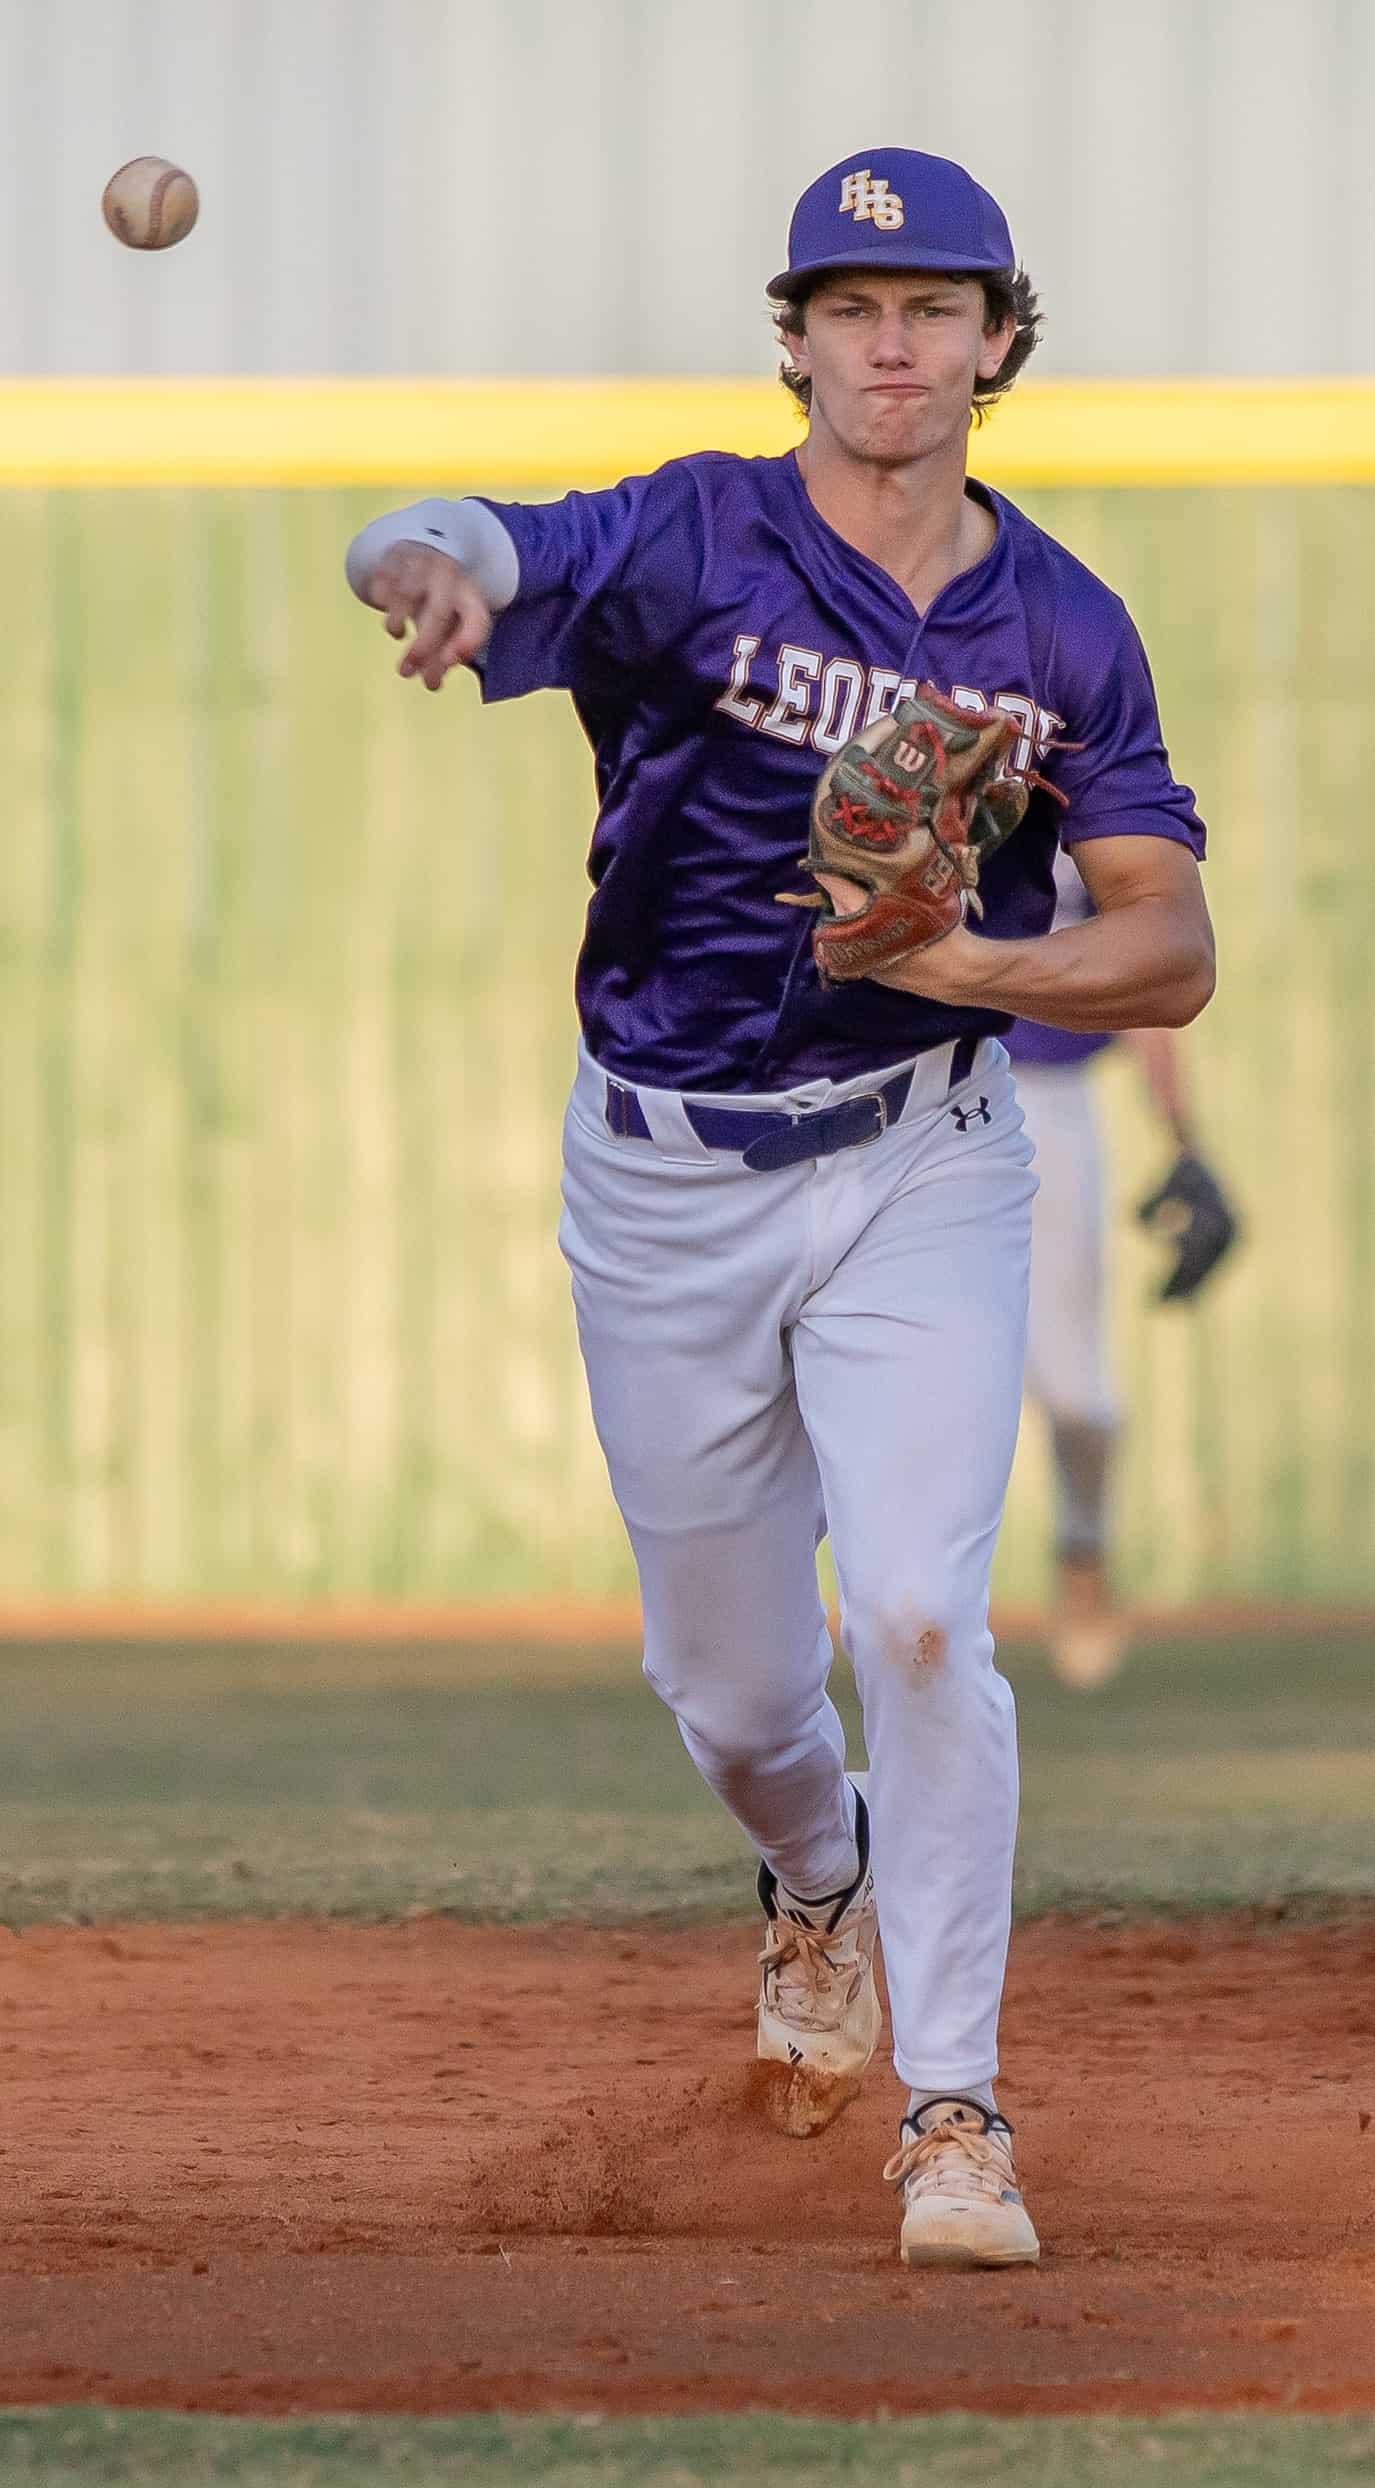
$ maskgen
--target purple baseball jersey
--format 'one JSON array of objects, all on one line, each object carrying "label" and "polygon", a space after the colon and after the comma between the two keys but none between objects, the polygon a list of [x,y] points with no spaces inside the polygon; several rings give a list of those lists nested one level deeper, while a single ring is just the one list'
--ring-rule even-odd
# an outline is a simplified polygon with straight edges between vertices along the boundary
[{"label": "purple baseball jersey", "polygon": [[[1003,1039],[1013,1060],[1051,1067],[1074,1068],[1113,1042],[1111,1033],[1078,1033],[1057,1029],[1029,1019],[1015,1019]],[[1056,931],[1087,921],[1095,912],[1091,899],[1069,855],[1062,848],[1054,866],[1055,905],[1051,928]]]},{"label": "purple baseball jersey", "polygon": [[967,1033],[1005,1033],[1007,1016],[905,996],[866,980],[823,988],[811,957],[809,916],[777,900],[814,887],[802,866],[814,783],[825,758],[924,679],[973,712],[990,705],[1012,714],[1021,729],[1011,766],[1047,776],[1068,797],[1068,812],[1034,790],[1023,824],[983,871],[984,934],[998,939],[1042,934],[1052,923],[1058,838],[1153,833],[1204,851],[1192,793],[1171,777],[1144,652],[1120,599],[1000,495],[970,484],[998,524],[994,546],[919,613],[893,577],[834,532],[810,502],[795,456],[749,459],[711,451],[607,489],[540,505],[488,503],[513,537],[521,572],[516,600],[497,618],[479,670],[488,700],[550,687],[568,689],[593,749],[600,810],[588,862],[593,887],[577,974],[577,1003],[588,1048],[608,1072],[655,1087],[766,1091],[816,1077],[851,1078]]}]

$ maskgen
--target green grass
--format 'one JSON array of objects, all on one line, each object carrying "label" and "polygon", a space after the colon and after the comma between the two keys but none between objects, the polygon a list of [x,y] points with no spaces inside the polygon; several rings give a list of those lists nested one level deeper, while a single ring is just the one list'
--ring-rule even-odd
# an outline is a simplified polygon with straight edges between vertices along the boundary
[{"label": "green grass", "polygon": [[906,2422],[843,2423],[757,2417],[674,2421],[521,2420],[249,2422],[75,2409],[0,2415],[0,2478],[7,2484],[41,2480],[44,2488],[204,2487],[229,2481],[241,2488],[363,2488],[372,2481],[403,2481],[411,2488],[475,2482],[477,2488],[536,2479],[561,2488],[697,2488],[697,2484],[846,2482],[857,2488],[1044,2488],[1138,2488],[1176,2475],[1202,2488],[1312,2488],[1368,2480],[1375,2474],[1375,2423],[1300,2419],[1121,2421],[990,2421],[957,2416]]},{"label": "green grass", "polygon": [[[509,1652],[15,1650],[0,1657],[0,1918],[13,1925],[119,1917],[263,1916],[304,1910],[375,1918],[429,1909],[514,1920],[733,1910],[747,1906],[751,1876],[745,1843],[691,1771],[672,1724],[623,1653],[574,1656],[579,1680],[560,1679],[546,1657]],[[1375,1894],[1375,1673],[1367,1641],[1337,1634],[1301,1642],[1165,1644],[1136,1658],[1117,1684],[1091,1699],[1064,1692],[1033,1653],[1005,1652],[1023,1718],[1024,1810],[1018,1893],[1020,1910],[1303,1904]],[[858,1736],[848,1677],[841,1693]]]}]

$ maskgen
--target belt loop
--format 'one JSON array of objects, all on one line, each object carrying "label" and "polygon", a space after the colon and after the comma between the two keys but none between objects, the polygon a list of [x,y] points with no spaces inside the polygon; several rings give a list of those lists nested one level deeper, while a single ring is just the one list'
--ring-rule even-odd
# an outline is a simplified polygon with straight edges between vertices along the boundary
[{"label": "belt loop", "polygon": [[971,1075],[975,1065],[979,1040],[974,1035],[966,1034],[955,1041],[952,1052],[947,1089],[947,1094],[952,1091]]},{"label": "belt loop", "polygon": [[614,1136],[623,1138],[629,1135],[629,1092],[619,1083],[608,1076],[605,1085],[605,1120]]}]

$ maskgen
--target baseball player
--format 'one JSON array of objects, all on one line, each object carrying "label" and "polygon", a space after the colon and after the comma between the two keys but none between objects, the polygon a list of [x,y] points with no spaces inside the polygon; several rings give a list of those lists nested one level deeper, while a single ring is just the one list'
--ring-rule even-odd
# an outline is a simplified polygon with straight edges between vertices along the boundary
[{"label": "baseball player", "polygon": [[[1038,1187],[1034,1208],[1025,1391],[1047,1424],[1053,1472],[1055,1585],[1051,1633],[1051,1659],[1062,1682],[1082,1690],[1095,1689],[1117,1673],[1126,1651],[1126,1627],[1109,1579],[1110,1497],[1122,1416],[1106,1339],[1105,1222],[1101,1133],[1090,1064],[1113,1040],[1108,1033],[1077,1033],[1018,1019],[1005,1036],[1036,1156]],[[1181,1050],[1174,1030],[1136,1029],[1122,1039],[1137,1059],[1150,1102],[1176,1152],[1165,1181],[1140,1205],[1137,1216],[1169,1237],[1172,1249],[1160,1301],[1183,1302],[1192,1297],[1236,1238],[1236,1219],[1217,1178],[1198,1153]],[[1055,866],[1057,929],[1086,921],[1093,909],[1072,857],[1062,849]]]},{"label": "baseball player", "polygon": [[[953,162],[888,147],[855,154],[810,185],[791,219],[788,265],[768,287],[807,433],[785,456],[691,455],[605,490],[539,505],[433,500],[373,522],[349,548],[350,582],[407,645],[398,670],[433,689],[466,664],[490,701],[554,686],[570,693],[593,750],[599,806],[576,987],[582,1043],[565,1126],[562,1234],[594,1416],[640,1574],[647,1678],[675,1714],[688,1754],[757,1850],[765,1926],[757,2023],[761,2091],[786,2132],[815,2133],[853,2096],[880,2032],[873,1949],[881,1925],[897,2071],[910,2096],[889,2179],[901,2191],[901,2252],[909,2263],[1020,2264],[1039,2253],[993,2090],[1018,1800],[1014,1708],[987,1629],[988,1576],[1019,1416],[1033,1175],[1001,1034],[1019,1013],[1079,1030],[1187,1022],[1210,995],[1213,973],[1194,798],[1170,776],[1143,654],[1120,600],[1010,504],[966,477],[970,417],[1009,385],[1036,342],[1037,307],[998,204]],[[867,1804],[848,1778],[814,1553],[828,1532],[871,1756]],[[1073,843],[1099,915],[1049,935],[1058,839]]]}]

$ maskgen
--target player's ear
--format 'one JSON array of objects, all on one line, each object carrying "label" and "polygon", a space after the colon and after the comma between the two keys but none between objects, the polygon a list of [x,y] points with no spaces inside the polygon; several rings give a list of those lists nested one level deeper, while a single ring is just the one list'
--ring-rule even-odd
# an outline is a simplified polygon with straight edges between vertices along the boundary
[{"label": "player's ear", "polygon": [[1010,313],[994,326],[984,328],[981,345],[976,364],[976,376],[980,381],[989,382],[996,378],[1016,337],[1017,324],[1014,316]]},{"label": "player's ear", "polygon": [[783,350],[796,372],[805,377],[810,377],[810,351],[802,323],[804,315],[799,311],[791,315],[797,325],[780,328],[779,335]]}]

